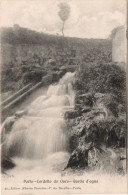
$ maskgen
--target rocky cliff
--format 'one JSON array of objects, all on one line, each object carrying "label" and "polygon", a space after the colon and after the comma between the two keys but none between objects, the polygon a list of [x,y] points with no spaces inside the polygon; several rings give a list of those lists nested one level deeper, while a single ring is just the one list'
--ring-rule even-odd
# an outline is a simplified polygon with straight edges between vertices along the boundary
[{"label": "rocky cliff", "polygon": [[93,66],[89,65],[85,67],[87,68],[82,67],[76,74],[76,82],[74,86],[76,90],[75,109],[71,111],[67,111],[65,114],[65,119],[67,123],[68,129],[67,133],[70,138],[69,144],[69,148],[71,155],[66,168],[76,169],[74,170],[83,169],[89,170],[100,169],[106,172],[112,172],[122,174],[126,173],[126,102],[125,104],[126,99],[125,72],[123,71],[117,66],[113,64],[101,65],[97,65]]}]

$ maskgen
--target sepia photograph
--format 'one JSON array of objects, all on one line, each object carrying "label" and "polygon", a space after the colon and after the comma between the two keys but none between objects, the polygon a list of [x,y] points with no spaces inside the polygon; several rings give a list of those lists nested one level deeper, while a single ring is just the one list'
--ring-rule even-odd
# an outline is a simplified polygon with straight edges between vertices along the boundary
[{"label": "sepia photograph", "polygon": [[127,68],[127,4],[126,0],[22,0],[1,0],[0,5],[0,65],[1,97],[0,101],[1,121],[1,153],[1,195],[16,195],[77,194],[128,194],[127,167]]}]

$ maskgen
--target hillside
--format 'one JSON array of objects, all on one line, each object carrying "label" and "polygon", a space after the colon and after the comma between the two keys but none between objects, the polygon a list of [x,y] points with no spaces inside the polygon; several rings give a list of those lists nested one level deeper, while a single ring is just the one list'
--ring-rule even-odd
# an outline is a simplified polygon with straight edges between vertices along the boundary
[{"label": "hillside", "polygon": [[[58,42],[61,38],[61,36],[57,35],[52,35],[41,32],[37,32],[26,28],[21,27],[18,25],[14,25],[13,27],[5,28],[1,28],[1,37],[2,43],[8,43],[16,45],[17,44],[34,44],[43,45],[48,44],[49,46],[52,45],[58,44]],[[79,46],[85,46],[85,42],[88,45],[90,45],[90,43],[94,45],[97,44],[101,45],[104,44],[108,45],[111,42],[105,39],[90,39],[82,38],[84,39],[72,37],[65,37],[69,45],[75,45],[77,44]]]},{"label": "hillside", "polygon": [[18,90],[28,83],[31,82],[36,82],[40,81],[42,77],[52,71],[53,72],[60,71],[62,67],[69,67],[73,66],[77,67],[81,63],[98,62],[107,63],[111,62],[111,40],[89,39],[71,38],[67,37],[63,38],[61,37],[37,32],[24,28],[15,25],[14,27],[6,28],[1,28],[1,44],[2,66],[2,92],[8,95]]}]

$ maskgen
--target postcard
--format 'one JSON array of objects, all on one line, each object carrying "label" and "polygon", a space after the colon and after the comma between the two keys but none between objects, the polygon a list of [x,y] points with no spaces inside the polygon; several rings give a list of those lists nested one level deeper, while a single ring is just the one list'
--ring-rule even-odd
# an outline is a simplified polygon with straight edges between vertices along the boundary
[{"label": "postcard", "polygon": [[1,0],[0,8],[1,66],[1,195],[16,195],[77,194],[128,194],[127,169],[127,77],[127,8],[127,0],[21,0]]}]

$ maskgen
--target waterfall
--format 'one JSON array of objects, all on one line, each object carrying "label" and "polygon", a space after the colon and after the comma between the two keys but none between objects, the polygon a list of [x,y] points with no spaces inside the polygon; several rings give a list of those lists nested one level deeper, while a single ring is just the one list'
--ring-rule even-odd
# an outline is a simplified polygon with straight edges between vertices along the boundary
[{"label": "waterfall", "polygon": [[60,81],[56,84],[49,86],[48,90],[46,95],[41,95],[33,102],[27,107],[27,113],[18,119],[14,124],[10,133],[7,134],[4,145],[4,153],[8,156],[21,158],[28,159],[41,159],[45,158],[50,155],[60,152],[67,151],[67,147],[68,139],[66,135],[66,127],[64,117],[64,112],[68,109],[74,105],[74,92],[72,86],[73,79],[74,77],[74,73],[66,73]]}]

